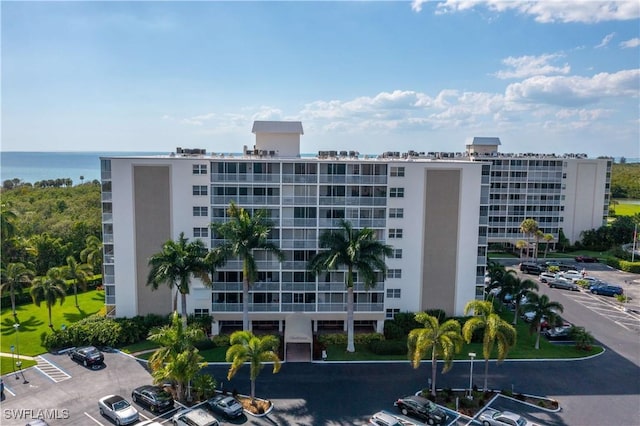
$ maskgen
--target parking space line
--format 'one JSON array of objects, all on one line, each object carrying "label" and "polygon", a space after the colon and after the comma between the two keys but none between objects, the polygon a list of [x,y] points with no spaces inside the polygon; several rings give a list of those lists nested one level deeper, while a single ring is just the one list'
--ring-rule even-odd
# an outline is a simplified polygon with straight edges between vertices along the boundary
[{"label": "parking space line", "polygon": [[86,412],[84,412],[84,414],[96,423],[101,426],[105,426],[102,423]]}]

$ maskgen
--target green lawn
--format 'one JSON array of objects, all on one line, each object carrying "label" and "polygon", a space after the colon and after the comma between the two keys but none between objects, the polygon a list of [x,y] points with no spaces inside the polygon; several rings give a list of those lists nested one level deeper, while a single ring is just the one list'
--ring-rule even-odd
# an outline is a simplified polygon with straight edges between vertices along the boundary
[{"label": "green lawn", "polygon": [[640,204],[623,203],[619,203],[614,206],[615,212],[617,216],[632,216],[640,213]]},{"label": "green lawn", "polygon": [[[0,375],[4,376],[5,375],[16,371],[15,363],[17,360],[17,358],[7,357],[0,357]],[[21,358],[22,366],[23,369],[36,365],[36,361],[28,360]]]},{"label": "green lawn", "polygon": [[[33,356],[46,352],[46,349],[41,346],[40,336],[44,333],[50,332],[48,317],[48,310],[44,302],[39,308],[33,304],[28,304],[16,307],[18,324],[20,324],[18,337],[14,325],[14,319],[10,305],[3,308],[0,313],[0,334],[2,338],[0,344],[0,351],[10,353],[10,346],[18,346],[21,354]],[[78,295],[79,308],[76,308],[73,294],[68,294],[63,305],[56,304],[52,309],[52,321],[54,328],[59,329],[63,324],[68,325],[98,312],[104,305],[104,291],[92,290]]]}]

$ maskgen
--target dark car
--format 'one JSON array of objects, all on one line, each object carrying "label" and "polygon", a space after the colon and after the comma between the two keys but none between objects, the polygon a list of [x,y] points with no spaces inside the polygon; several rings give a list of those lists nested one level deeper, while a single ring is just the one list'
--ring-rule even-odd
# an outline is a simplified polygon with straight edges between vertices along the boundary
[{"label": "dark car", "polygon": [[590,292],[597,295],[603,295],[610,296],[621,295],[623,294],[623,290],[621,287],[609,284],[603,283],[602,282],[597,284],[590,286]]},{"label": "dark car", "polygon": [[133,401],[141,405],[147,406],[152,412],[159,412],[166,411],[174,407],[174,401],[171,395],[159,386],[145,385],[134,389],[131,396]]},{"label": "dark car", "polygon": [[546,282],[550,289],[551,288],[556,288],[569,290],[574,291],[579,291],[579,286],[575,283],[574,282],[567,279],[565,279],[559,278],[561,279],[556,279]]},{"label": "dark car", "polygon": [[243,413],[243,408],[239,401],[234,398],[230,396],[222,395],[216,395],[216,396],[208,400],[209,407],[214,411],[218,413],[223,415],[228,418],[235,418],[240,417]]},{"label": "dark car", "polygon": [[426,421],[426,423],[430,425],[439,424],[445,424],[447,417],[445,411],[426,398],[414,395],[397,399],[394,404],[404,416],[411,416]]},{"label": "dark car", "polygon": [[574,258],[576,262],[593,263],[599,262],[597,261],[599,260],[595,257],[588,256],[584,255],[579,255]]},{"label": "dark car", "polygon": [[521,272],[529,274],[533,274],[538,275],[546,270],[547,269],[538,264],[533,262],[522,262],[519,268]]},{"label": "dark car", "polygon": [[69,353],[70,358],[77,362],[82,363],[85,367],[92,366],[102,365],[104,361],[104,355],[96,347],[90,346],[85,347],[81,347],[73,349]]}]

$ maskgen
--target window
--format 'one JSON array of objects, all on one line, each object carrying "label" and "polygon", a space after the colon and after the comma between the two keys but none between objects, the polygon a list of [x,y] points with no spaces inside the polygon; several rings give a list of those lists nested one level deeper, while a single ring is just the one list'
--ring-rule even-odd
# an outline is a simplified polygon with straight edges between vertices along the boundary
[{"label": "window", "polygon": [[398,229],[392,228],[388,230],[388,237],[391,239],[399,239],[403,237],[403,231],[402,229]]},{"label": "window", "polygon": [[403,212],[404,214],[403,208],[390,208],[389,211],[389,218],[403,218]]},{"label": "window", "polygon": [[387,279],[400,279],[402,276],[401,269],[387,269]]},{"label": "window", "polygon": [[193,174],[196,175],[206,175],[207,173],[207,165],[205,164],[194,164],[193,167]]},{"label": "window", "polygon": [[400,309],[386,309],[385,316],[386,319],[394,319],[395,315],[399,313],[400,313]]},{"label": "window", "polygon": [[404,196],[404,188],[390,188],[390,194],[389,194],[391,198],[403,198]]},{"label": "window", "polygon": [[204,196],[208,195],[208,187],[205,185],[194,185],[192,189],[193,195],[196,196]]},{"label": "window", "polygon": [[200,309],[196,308],[195,310],[194,308],[194,316],[197,317],[209,317],[209,309]]},{"label": "window", "polygon": [[194,227],[193,230],[193,237],[196,238],[208,238],[209,234],[208,229],[209,231],[209,228],[203,227]]},{"label": "window", "polygon": [[394,166],[390,167],[390,176],[395,177],[404,177],[405,175],[405,167],[392,167]]},{"label": "window", "polygon": [[402,259],[402,249],[394,249],[389,257],[389,258]]},{"label": "window", "polygon": [[193,216],[205,217],[208,216],[208,207],[204,206],[194,206],[193,209]]},{"label": "window", "polygon": [[386,297],[389,298],[401,298],[401,289],[387,289],[386,292]]}]

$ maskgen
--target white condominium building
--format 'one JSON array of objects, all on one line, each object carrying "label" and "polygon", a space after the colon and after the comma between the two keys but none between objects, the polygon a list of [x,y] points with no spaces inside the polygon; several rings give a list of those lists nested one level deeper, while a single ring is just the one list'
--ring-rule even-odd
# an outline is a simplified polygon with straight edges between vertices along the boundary
[{"label": "white condominium building", "polygon": [[[386,260],[388,271],[372,289],[355,280],[355,324],[362,329],[382,331],[384,322],[398,312],[413,312],[439,308],[451,315],[462,315],[465,304],[476,297],[482,299],[488,242],[513,242],[523,238],[518,226],[527,216],[538,220],[543,231],[557,237],[560,227],[573,242],[582,230],[600,226],[607,211],[611,161],[532,155],[524,157],[497,153],[498,138],[476,138],[464,153],[387,152],[378,156],[361,155],[354,151],[321,151],[314,155],[301,155],[300,138],[304,131],[300,122],[256,122],[253,127],[255,146],[240,153],[208,153],[203,149],[177,149],[175,153],[161,156],[106,157],[101,159],[103,194],[104,283],[109,314],[128,317],[150,313],[166,314],[172,310],[172,296],[167,286],[153,292],[147,285],[148,257],[160,251],[162,244],[183,234],[192,239],[201,239],[209,248],[218,244],[209,224],[226,220],[226,209],[231,201],[250,211],[266,209],[273,225],[271,240],[286,254],[283,263],[265,252],[256,252],[259,275],[250,292],[250,320],[253,328],[283,328],[286,318],[294,312],[311,320],[313,329],[346,328],[346,294],[343,270],[313,275],[307,271],[307,262],[318,250],[318,237],[325,230],[336,228],[342,218],[351,222],[355,228],[375,229],[378,239],[393,247],[393,255]],[[215,333],[239,327],[242,319],[242,288],[241,263],[232,259],[216,271],[211,289],[194,279],[188,301],[188,313],[213,316]]]}]

